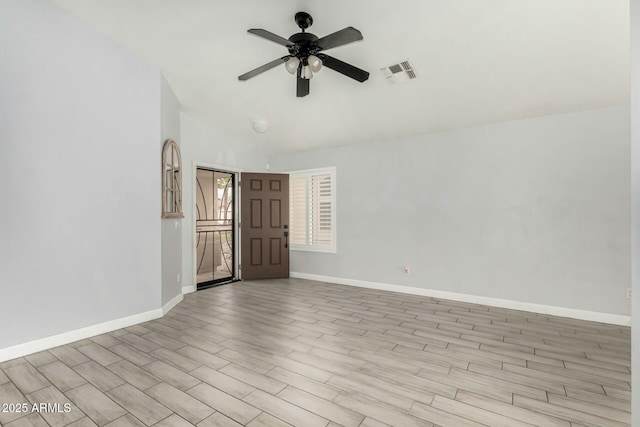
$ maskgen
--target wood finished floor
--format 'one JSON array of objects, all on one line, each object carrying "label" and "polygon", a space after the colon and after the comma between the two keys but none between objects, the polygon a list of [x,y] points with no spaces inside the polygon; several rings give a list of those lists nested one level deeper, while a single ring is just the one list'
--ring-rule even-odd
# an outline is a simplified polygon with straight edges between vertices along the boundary
[{"label": "wood finished floor", "polygon": [[70,403],[69,413],[0,413],[0,424],[6,426],[232,426],[345,426],[349,427],[410,426],[586,426],[613,427],[630,425],[630,332],[629,328],[416,296],[294,279],[236,283],[191,294],[163,318],[0,364],[0,403]]}]

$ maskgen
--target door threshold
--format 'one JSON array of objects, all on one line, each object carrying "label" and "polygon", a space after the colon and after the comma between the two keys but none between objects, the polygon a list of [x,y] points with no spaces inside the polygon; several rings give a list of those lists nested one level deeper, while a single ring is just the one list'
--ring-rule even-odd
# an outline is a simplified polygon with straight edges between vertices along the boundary
[{"label": "door threshold", "polygon": [[230,279],[221,281],[220,282],[208,283],[200,285],[197,285],[197,291],[219,286],[234,283],[239,281],[239,279],[231,278]]}]

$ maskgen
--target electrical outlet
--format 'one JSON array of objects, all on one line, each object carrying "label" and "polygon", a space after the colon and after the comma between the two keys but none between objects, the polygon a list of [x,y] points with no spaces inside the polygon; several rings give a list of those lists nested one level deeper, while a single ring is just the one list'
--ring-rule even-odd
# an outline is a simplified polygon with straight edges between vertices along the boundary
[{"label": "electrical outlet", "polygon": [[180,283],[180,272],[178,272],[177,275],[177,282]]},{"label": "electrical outlet", "polygon": [[402,271],[404,275],[408,275],[410,274],[410,270],[409,266],[404,266],[402,270]]},{"label": "electrical outlet", "polygon": [[632,288],[627,288],[626,293],[626,297],[627,299],[631,299],[632,297]]}]

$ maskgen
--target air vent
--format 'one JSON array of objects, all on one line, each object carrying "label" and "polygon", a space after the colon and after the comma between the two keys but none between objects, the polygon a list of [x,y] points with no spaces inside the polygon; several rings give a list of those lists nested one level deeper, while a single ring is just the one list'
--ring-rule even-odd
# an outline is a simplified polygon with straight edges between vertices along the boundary
[{"label": "air vent", "polygon": [[381,69],[387,81],[392,84],[412,80],[418,78],[413,67],[408,61],[402,61],[402,62],[395,64],[389,66]]}]

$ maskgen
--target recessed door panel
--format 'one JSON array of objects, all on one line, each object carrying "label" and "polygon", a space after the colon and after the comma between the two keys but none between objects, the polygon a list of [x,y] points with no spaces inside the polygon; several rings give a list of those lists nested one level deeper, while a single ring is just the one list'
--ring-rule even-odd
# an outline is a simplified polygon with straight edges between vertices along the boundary
[{"label": "recessed door panel", "polygon": [[280,265],[282,258],[282,238],[274,237],[276,238],[270,238],[270,265]]},{"label": "recessed door panel", "polygon": [[280,180],[270,180],[270,189],[271,191],[280,192],[282,187],[281,182]]},{"label": "recessed door panel", "polygon": [[250,187],[252,191],[262,191],[262,179],[251,179],[250,182]]},{"label": "recessed door panel", "polygon": [[250,238],[250,265],[255,266],[259,266],[263,264],[263,258],[262,260],[263,253],[262,249],[263,239],[259,238]]},{"label": "recessed door panel", "polygon": [[282,202],[280,199],[270,199],[270,224],[271,228],[282,228],[281,206]]},{"label": "recessed door panel", "polygon": [[255,228],[259,229],[262,228],[262,199],[250,199],[250,213],[251,215],[250,220],[250,224],[251,228]]}]

